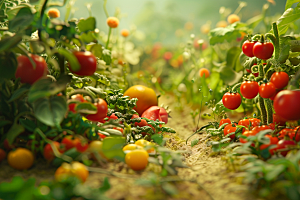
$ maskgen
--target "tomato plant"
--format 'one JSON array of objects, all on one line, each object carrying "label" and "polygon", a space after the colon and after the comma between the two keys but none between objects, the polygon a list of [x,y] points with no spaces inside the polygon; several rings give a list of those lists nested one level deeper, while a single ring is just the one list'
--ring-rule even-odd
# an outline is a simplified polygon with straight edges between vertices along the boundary
[{"label": "tomato plant", "polygon": [[222,100],[224,106],[229,109],[233,110],[237,109],[240,105],[242,101],[241,96],[240,97],[239,93],[232,93],[228,92],[224,94]]},{"label": "tomato plant", "polygon": [[90,52],[87,51],[83,52],[79,51],[74,51],[73,53],[77,59],[80,65],[81,66],[79,70],[75,71],[73,70],[71,64],[69,68],[71,72],[79,76],[90,76],[94,74],[97,68],[97,60],[95,56]]},{"label": "tomato plant", "polygon": [[125,159],[126,164],[132,169],[136,171],[142,170],[146,168],[148,164],[148,158],[149,156],[147,151],[143,149],[136,149],[131,151],[126,154]]},{"label": "tomato plant", "polygon": [[30,150],[23,148],[20,147],[15,150],[10,151],[7,156],[7,160],[9,165],[13,168],[19,170],[24,170],[28,169],[33,165],[34,161],[34,157],[33,153]]},{"label": "tomato plant", "polygon": [[28,57],[23,55],[19,56],[18,55],[17,61],[18,59],[18,66],[15,74],[16,78],[20,78],[21,82],[23,83],[27,83],[32,84],[36,82],[38,80],[44,77],[46,77],[48,68],[47,69],[47,64],[43,57],[37,55],[31,54],[29,54],[29,55],[35,64],[35,66],[33,66]]},{"label": "tomato plant", "polygon": [[108,108],[107,105],[106,101],[100,98],[99,98],[97,103],[94,103],[94,104],[97,108],[97,113],[95,114],[90,114],[85,117],[88,119],[88,120],[98,122],[104,119],[107,115]]},{"label": "tomato plant", "polygon": [[81,139],[77,138],[74,140],[74,145],[77,150],[77,151],[82,153],[86,151],[88,149],[89,145],[87,141],[82,141]]},{"label": "tomato plant", "polygon": [[[224,129],[224,136],[228,135],[230,133],[235,132],[237,128],[231,124],[229,124],[225,126]],[[233,139],[235,138],[235,134],[233,134],[229,136],[232,140]]]},{"label": "tomato plant", "polygon": [[254,57],[253,50],[254,44],[257,42],[254,42],[247,40],[243,43],[242,48],[242,50],[245,55],[249,57]]},{"label": "tomato plant", "polygon": [[278,93],[274,99],[274,103],[273,104],[276,114],[285,119],[290,120],[299,120],[300,118],[300,106],[299,102],[300,96],[300,90],[283,90]]},{"label": "tomato plant", "polygon": [[256,42],[253,47],[253,55],[258,58],[264,60],[266,60],[272,57],[274,51],[274,47],[272,43],[270,42]]},{"label": "tomato plant", "polygon": [[86,166],[79,162],[75,161],[71,163],[63,163],[56,171],[54,176],[57,181],[62,181],[67,178],[73,176],[73,177],[77,177],[81,182],[85,182],[87,179],[89,175],[89,171],[88,171]]},{"label": "tomato plant", "polygon": [[289,81],[289,77],[287,73],[285,72],[276,72],[274,73],[273,73],[270,79],[270,83],[271,82],[275,85],[276,89],[282,89],[287,86]]},{"label": "tomato plant", "polygon": [[[279,141],[277,137],[273,137],[270,135],[266,135],[263,137],[265,137],[269,138],[270,142],[268,144],[264,144],[260,145],[259,149],[260,147],[260,151],[261,150],[265,149],[272,145],[276,145],[278,142]],[[272,152],[275,150],[269,150],[269,151],[272,155]]]},{"label": "tomato plant", "polygon": [[252,99],[257,96],[257,95],[259,91],[259,86],[257,82],[253,81],[245,81],[241,84],[240,89],[240,91],[243,97],[244,97],[248,99]]},{"label": "tomato plant", "polygon": [[259,93],[262,98],[269,98],[273,96],[276,92],[276,89],[274,84],[270,82],[266,83],[265,83],[259,86]]},{"label": "tomato plant", "polygon": [[[48,161],[52,161],[55,157],[54,152],[53,154],[53,150],[50,144],[48,144],[50,143],[46,144],[44,148],[43,153],[44,158]],[[59,142],[55,141],[52,142],[61,154],[62,153],[66,150],[61,146],[61,144]]]},{"label": "tomato plant", "polygon": [[226,123],[231,124],[231,120],[228,118],[224,118],[226,119],[221,119],[219,125],[219,127]]},{"label": "tomato plant", "polygon": [[[255,136],[258,132],[250,130],[245,130],[247,131],[244,131],[242,135],[247,137],[251,136]],[[239,138],[240,142],[243,143],[247,143],[248,141],[247,140],[243,138]],[[252,146],[254,146],[253,142],[251,145]]]}]

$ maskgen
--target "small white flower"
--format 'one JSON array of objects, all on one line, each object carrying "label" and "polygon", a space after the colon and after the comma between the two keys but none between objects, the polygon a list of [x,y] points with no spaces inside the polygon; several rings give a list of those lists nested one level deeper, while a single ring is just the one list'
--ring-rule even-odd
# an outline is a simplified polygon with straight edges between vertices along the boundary
[{"label": "small white flower", "polygon": [[184,53],[183,51],[183,56],[187,61],[191,56],[191,54],[190,53],[185,51]]}]

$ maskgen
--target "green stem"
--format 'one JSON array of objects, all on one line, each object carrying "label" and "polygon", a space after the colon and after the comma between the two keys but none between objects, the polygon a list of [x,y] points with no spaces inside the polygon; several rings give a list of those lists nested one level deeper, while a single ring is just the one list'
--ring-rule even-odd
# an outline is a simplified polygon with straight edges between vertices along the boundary
[{"label": "green stem", "polygon": [[109,28],[109,31],[107,41],[105,49],[106,48],[107,50],[109,43],[111,32],[111,28]]},{"label": "green stem", "polygon": [[107,0],[104,0],[103,8],[106,16],[108,19],[109,15],[108,12],[106,8]]},{"label": "green stem", "polygon": [[273,26],[273,30],[275,37],[276,41],[275,46],[275,59],[278,59],[279,58],[280,50],[280,39],[278,31],[278,28],[276,22],[275,22],[271,25]]},{"label": "green stem", "polygon": [[261,120],[263,124],[266,124],[267,122],[267,112],[265,107],[264,100],[263,98],[259,96],[258,99],[259,105],[261,112]]},{"label": "green stem", "polygon": [[267,120],[268,124],[272,123],[273,121],[273,116],[272,103],[270,99],[264,99],[264,101],[267,113]]},{"label": "green stem", "polygon": [[93,103],[95,102],[95,98],[94,97],[91,93],[86,90],[82,89],[77,89],[73,91],[68,94],[67,99],[69,99],[73,96],[71,95],[80,94],[84,94],[90,97],[91,98],[91,102]]},{"label": "green stem", "polygon": [[[45,0],[45,1],[42,7],[40,15],[40,27],[42,27],[44,13],[46,9],[46,7],[48,0]],[[41,30],[39,27],[38,32],[39,40],[41,40]]]},{"label": "green stem", "polygon": [[238,88],[240,87],[242,83],[237,83],[236,85],[232,87],[231,91],[235,92],[237,89]]}]

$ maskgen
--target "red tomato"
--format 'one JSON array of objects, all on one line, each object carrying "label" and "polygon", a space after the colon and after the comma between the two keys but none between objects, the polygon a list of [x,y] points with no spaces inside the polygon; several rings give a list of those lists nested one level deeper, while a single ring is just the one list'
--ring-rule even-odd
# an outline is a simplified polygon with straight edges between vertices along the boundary
[{"label": "red tomato", "polygon": [[270,79],[270,83],[271,82],[275,85],[276,89],[281,89],[287,86],[289,81],[289,77],[287,73],[285,72],[276,72],[274,73],[273,73]]},{"label": "red tomato", "polygon": [[285,125],[288,120],[285,119],[275,113],[273,115],[273,122],[278,125],[281,126],[285,126]]},{"label": "red tomato", "polygon": [[266,60],[272,57],[274,51],[274,47],[272,43],[270,42],[266,42],[262,43],[260,42],[256,42],[253,47],[253,52],[254,56],[260,59]]},{"label": "red tomato", "polygon": [[[135,122],[135,126],[144,127],[142,126],[147,126],[148,124],[146,120],[142,119],[141,118],[141,122],[137,123],[139,122]],[[131,119],[138,118],[140,117],[136,114],[133,114],[131,118]]]},{"label": "red tomato", "polygon": [[259,86],[257,82],[253,81],[245,81],[241,84],[240,89],[240,91],[243,97],[247,98],[248,99],[252,99],[257,96],[259,90]]},{"label": "red tomato", "polygon": [[98,132],[99,137],[103,139],[108,136],[105,135],[100,133],[99,133]]},{"label": "red tomato", "polygon": [[[288,148],[292,146],[296,146],[296,143],[294,141],[286,140],[282,139],[284,140],[280,140],[277,145],[276,150],[284,149]],[[282,156],[283,155],[285,157],[289,151],[290,150],[288,150],[280,152]]]},{"label": "red tomato", "polygon": [[253,50],[254,45],[256,42],[257,41],[253,42],[252,42],[248,40],[247,40],[243,43],[242,48],[242,50],[245,55],[249,57],[254,57]]},{"label": "red tomato", "polygon": [[[225,126],[224,129],[224,136],[228,135],[228,134],[236,131],[236,127],[232,127],[234,126],[231,124],[229,124]],[[232,139],[236,138],[235,137],[235,134],[228,136]]]},{"label": "red tomato", "polygon": [[[74,100],[76,100],[80,102],[86,102],[86,101],[82,95],[80,94],[75,94],[77,95],[72,95],[71,99]],[[74,112],[72,113],[76,113],[76,112],[75,108],[77,104],[75,103],[72,103],[68,104],[69,111]]]},{"label": "red tomato", "polygon": [[[267,144],[263,144],[260,146],[260,150],[266,149],[268,147],[272,145],[276,145],[278,142],[279,141],[277,137],[273,137],[270,135],[265,135],[266,138],[267,136],[270,140],[271,141]],[[271,155],[272,153],[271,152],[273,151],[270,150]]]},{"label": "red tomato", "polygon": [[97,68],[97,60],[95,56],[90,52],[85,52],[75,51],[73,53],[77,59],[81,67],[78,71],[74,71],[71,66],[69,68],[71,72],[77,75],[82,76],[90,76],[94,74]]},{"label": "red tomato", "polygon": [[82,140],[78,138],[77,137],[74,141],[75,146],[77,150],[77,151],[82,153],[86,151],[88,149],[89,145],[87,141],[82,141]]},{"label": "red tomato", "polygon": [[20,78],[22,83],[27,83],[32,84],[41,78],[46,77],[47,73],[47,64],[43,57],[37,55],[29,54],[29,55],[33,60],[35,64],[35,70],[29,59],[27,56],[22,55],[17,58],[18,64],[18,66],[15,74],[16,78]]},{"label": "red tomato", "polygon": [[259,132],[265,130],[271,129],[271,130],[273,129],[269,126],[267,125],[263,125],[261,126],[256,126],[251,130],[254,131]]},{"label": "red tomato", "polygon": [[[258,133],[255,131],[248,131],[248,130],[244,132],[243,135],[248,137],[250,136],[254,136]],[[247,143],[248,141],[247,140],[243,138],[239,138],[240,142],[243,143]],[[254,144],[253,144],[250,146],[254,146]]]},{"label": "red tomato", "polygon": [[[55,158],[55,156],[53,152],[52,148],[49,143],[47,144],[46,144],[44,148],[43,155],[46,160],[51,161]],[[64,152],[64,149],[61,147],[59,142],[55,141],[53,141],[53,143],[61,154],[62,153]]]},{"label": "red tomato", "polygon": [[108,108],[107,105],[106,101],[100,98],[99,98],[97,103],[94,103],[94,104],[97,108],[97,113],[95,114],[90,114],[85,117],[88,119],[88,120],[98,122],[104,119],[107,115]]},{"label": "red tomato", "polygon": [[266,83],[265,83],[259,86],[259,93],[262,98],[269,98],[273,96],[276,92],[276,89],[274,84],[270,82]]},{"label": "red tomato", "polygon": [[74,147],[75,147],[74,141],[73,137],[69,135],[70,136],[66,136],[62,139],[61,144],[64,145],[66,151],[67,150],[68,150]]},{"label": "red tomato", "polygon": [[289,132],[288,134],[291,139],[297,141],[295,142],[299,142],[300,140],[300,126],[297,126],[297,127],[293,129],[293,132]]},{"label": "red tomato", "polygon": [[9,151],[15,148],[15,145],[11,144],[9,144],[8,139],[5,139],[3,143],[4,148],[8,151]]},{"label": "red tomato", "polygon": [[300,90],[283,90],[278,93],[275,98],[273,104],[276,114],[288,120],[299,120],[300,118],[300,105],[299,101],[300,97]]},{"label": "red tomato", "polygon": [[229,109],[233,110],[237,109],[240,105],[242,101],[241,96],[240,97],[239,93],[232,93],[228,92],[224,94],[222,100],[224,106]]},{"label": "red tomato", "polygon": [[228,118],[224,119],[221,119],[219,125],[219,127],[224,124],[226,123],[231,124],[231,120]]},{"label": "red tomato", "polygon": [[289,128],[286,128],[282,129],[279,133],[279,134],[278,138],[283,139],[286,135],[287,137],[290,133],[294,132],[294,130]]},{"label": "red tomato", "polygon": [[141,117],[142,117],[152,120],[156,121],[158,119],[160,121],[162,121],[160,113],[161,110],[160,107],[156,106],[152,106],[143,112]]},{"label": "red tomato", "polygon": [[250,129],[252,129],[252,128],[260,125],[261,122],[262,121],[256,118],[250,118],[248,119],[241,119],[238,123],[238,125],[241,125],[246,127],[249,128],[250,124],[251,121],[251,125]]}]

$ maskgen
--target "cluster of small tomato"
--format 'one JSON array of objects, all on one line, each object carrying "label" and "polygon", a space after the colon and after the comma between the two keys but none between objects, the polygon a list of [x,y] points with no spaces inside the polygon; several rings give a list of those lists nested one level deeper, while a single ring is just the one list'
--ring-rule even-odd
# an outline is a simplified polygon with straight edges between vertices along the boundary
[{"label": "cluster of small tomato", "polygon": [[[248,143],[247,137],[253,136],[257,135],[260,131],[270,130],[270,134],[263,135],[270,140],[268,144],[260,144],[258,148],[261,150],[268,149],[270,154],[273,155],[278,151],[282,156],[286,156],[289,151],[290,151],[291,147],[297,147],[297,143],[295,143],[300,141],[300,125],[293,128],[286,128],[285,125],[287,121],[274,113],[273,115],[274,122],[267,125],[261,125],[261,120],[256,118],[241,119],[238,123],[231,122],[230,118],[222,119],[219,124],[219,127],[226,123],[228,123],[224,128],[224,136],[228,135],[233,141],[236,137],[236,133],[240,131],[242,136],[237,139],[242,143]],[[250,146],[255,147],[254,142]],[[238,127],[242,127],[239,131]]]}]

